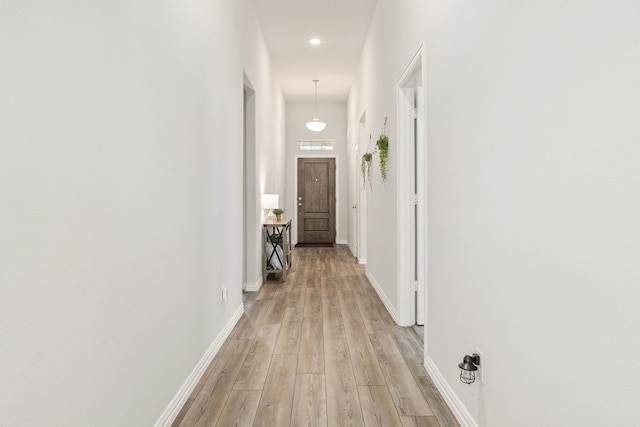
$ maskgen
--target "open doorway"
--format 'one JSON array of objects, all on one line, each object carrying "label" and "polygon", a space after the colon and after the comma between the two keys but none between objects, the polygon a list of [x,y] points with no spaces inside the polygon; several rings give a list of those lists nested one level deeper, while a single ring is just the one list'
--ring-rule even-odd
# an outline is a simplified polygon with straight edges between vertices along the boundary
[{"label": "open doorway", "polygon": [[398,120],[398,268],[398,283],[402,322],[409,326],[415,326],[424,339],[424,327],[426,316],[426,288],[427,284],[426,245],[426,151],[424,133],[425,113],[423,91],[422,65],[423,57],[421,49],[407,67],[397,86]]},{"label": "open doorway", "polygon": [[259,246],[257,240],[259,234],[257,212],[258,212],[257,197],[256,172],[255,123],[256,111],[255,92],[245,75],[243,109],[244,107],[243,158],[244,156],[243,169],[243,246],[243,289],[249,291],[256,291],[262,283],[255,281],[261,279],[260,270]]},{"label": "open doorway", "polygon": [[366,249],[367,239],[367,204],[366,183],[364,180],[359,167],[362,156],[368,149],[368,136],[366,130],[366,112],[363,112],[360,119],[359,124],[358,143],[356,153],[357,177],[355,181],[356,185],[355,193],[356,197],[355,205],[356,215],[355,225],[356,229],[356,251],[355,255],[359,264],[366,264],[366,259],[367,253]]}]

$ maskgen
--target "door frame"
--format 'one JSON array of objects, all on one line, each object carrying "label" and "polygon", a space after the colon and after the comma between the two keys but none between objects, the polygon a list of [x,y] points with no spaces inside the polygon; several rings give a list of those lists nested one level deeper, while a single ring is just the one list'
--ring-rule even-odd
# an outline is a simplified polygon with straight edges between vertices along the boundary
[{"label": "door frame", "polygon": [[[406,326],[414,325],[416,321],[416,294],[411,277],[412,263],[411,235],[412,227],[412,191],[411,174],[413,158],[412,149],[408,146],[414,133],[412,116],[413,102],[408,95],[414,93],[416,84],[411,81],[419,74],[423,90],[425,86],[424,70],[426,69],[422,45],[405,69],[397,83],[396,97],[397,103],[398,143],[398,170],[397,225],[397,251],[398,319],[401,325]],[[424,317],[428,318],[427,308],[428,286],[427,203],[427,140],[425,133],[426,115],[425,96],[419,106],[417,120],[422,123],[423,134],[418,144],[416,156],[416,169],[418,186],[417,201],[416,235],[419,258],[417,259],[418,279],[424,290]],[[427,341],[425,336],[425,346]]]},{"label": "door frame", "polygon": [[[358,259],[359,249],[359,220],[358,216],[359,204],[359,187],[360,183],[359,178],[360,174],[356,173],[349,174],[349,186],[348,190],[349,198],[349,205],[351,205],[348,216],[348,238],[348,242],[351,252],[356,259]],[[354,162],[358,155],[359,146],[358,141],[359,135],[356,135],[355,142],[353,145],[354,152],[353,156]],[[352,171],[356,171],[356,167],[352,167]],[[354,197],[351,199],[351,194]]]},{"label": "door frame", "polygon": [[246,74],[244,74],[243,105],[243,213],[243,268],[243,290],[250,291],[256,291],[260,288],[262,281],[261,266],[261,244],[258,212],[261,212],[258,200],[258,184],[256,178],[256,169],[255,165],[256,159],[256,92]]},{"label": "door frame", "polygon": [[329,153],[325,152],[321,153],[313,153],[298,154],[294,155],[293,170],[293,192],[294,220],[292,223],[292,229],[291,233],[292,237],[292,242],[294,245],[298,243],[298,190],[298,158],[331,158],[335,159],[335,196],[336,200],[335,205],[335,217],[336,236],[335,241],[336,245],[340,241],[339,236],[340,224],[339,220],[340,216],[339,191],[340,187],[339,176],[339,158],[337,153]]},{"label": "door frame", "polygon": [[366,111],[362,111],[358,126],[358,140],[354,170],[356,177],[357,186],[356,190],[357,222],[357,252],[356,257],[359,264],[366,265],[367,261],[367,193],[366,184],[362,179],[360,171],[360,164],[362,156],[366,151],[368,146],[368,139],[366,129]]}]

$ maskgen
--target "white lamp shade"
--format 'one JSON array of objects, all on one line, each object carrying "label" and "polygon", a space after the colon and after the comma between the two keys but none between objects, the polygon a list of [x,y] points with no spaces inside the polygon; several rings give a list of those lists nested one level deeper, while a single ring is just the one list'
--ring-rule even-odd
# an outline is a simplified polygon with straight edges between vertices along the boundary
[{"label": "white lamp shade", "polygon": [[263,194],[262,197],[262,201],[261,201],[263,210],[264,209],[275,209],[279,207],[279,195],[277,194]]},{"label": "white lamp shade", "polygon": [[307,122],[306,125],[309,130],[317,132],[324,130],[326,126],[326,123],[324,122],[319,121],[319,119],[315,118],[314,117],[313,121]]}]

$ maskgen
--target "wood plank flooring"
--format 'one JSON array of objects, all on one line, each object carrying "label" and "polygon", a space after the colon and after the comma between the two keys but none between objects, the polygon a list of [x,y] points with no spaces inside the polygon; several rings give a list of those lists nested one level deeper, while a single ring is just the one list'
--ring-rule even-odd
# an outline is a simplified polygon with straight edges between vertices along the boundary
[{"label": "wood plank flooring", "polygon": [[363,267],[357,264],[345,245],[328,248],[294,248],[293,267],[285,283],[277,276],[267,281],[258,293],[246,293],[244,314],[194,390],[171,427],[284,426],[397,426],[460,427],[422,366],[423,355],[422,344],[412,328],[401,328],[395,324],[366,278]]}]

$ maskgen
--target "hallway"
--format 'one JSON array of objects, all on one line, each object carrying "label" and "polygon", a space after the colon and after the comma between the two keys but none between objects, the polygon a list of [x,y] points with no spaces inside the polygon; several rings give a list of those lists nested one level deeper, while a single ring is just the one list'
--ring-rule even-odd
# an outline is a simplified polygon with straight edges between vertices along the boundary
[{"label": "hallway", "polygon": [[267,281],[258,293],[245,293],[245,313],[204,375],[174,423],[172,427],[211,426],[276,426],[323,425],[410,426],[451,427],[459,425],[442,400],[422,365],[423,346],[412,329],[397,327],[365,276],[363,267],[355,262],[346,245],[339,245],[333,248],[298,248],[294,250],[293,269],[285,283],[277,279]]}]

